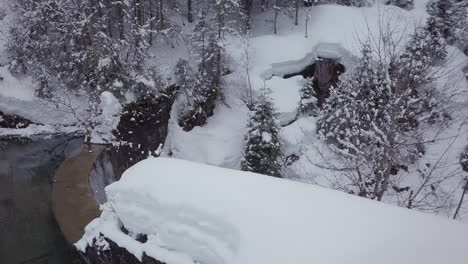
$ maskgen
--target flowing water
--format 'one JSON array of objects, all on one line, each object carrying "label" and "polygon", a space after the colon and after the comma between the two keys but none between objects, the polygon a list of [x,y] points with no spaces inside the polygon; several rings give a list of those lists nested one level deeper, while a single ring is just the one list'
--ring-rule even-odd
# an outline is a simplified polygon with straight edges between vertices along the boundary
[{"label": "flowing water", "polygon": [[82,147],[83,138],[75,138],[57,137],[50,139],[45,139],[25,142],[17,140],[0,141],[0,264],[7,264],[28,263],[66,264],[74,262],[74,254],[68,247],[56,223],[52,212],[51,201],[51,188],[55,172],[59,165],[66,157],[79,153]]}]

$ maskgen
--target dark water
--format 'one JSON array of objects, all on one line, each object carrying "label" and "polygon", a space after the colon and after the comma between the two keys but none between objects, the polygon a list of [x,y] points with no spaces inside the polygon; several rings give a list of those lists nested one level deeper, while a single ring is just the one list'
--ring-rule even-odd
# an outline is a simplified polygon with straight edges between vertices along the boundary
[{"label": "dark water", "polygon": [[19,263],[36,264],[48,263],[53,264],[66,264],[74,262],[74,254],[68,247],[54,219],[51,206],[51,187],[55,171],[63,160],[68,156],[76,154],[81,150],[83,140],[79,138],[74,139],[62,137],[52,139],[23,142],[17,140],[11,141],[0,141],[0,264],[15,264]]}]

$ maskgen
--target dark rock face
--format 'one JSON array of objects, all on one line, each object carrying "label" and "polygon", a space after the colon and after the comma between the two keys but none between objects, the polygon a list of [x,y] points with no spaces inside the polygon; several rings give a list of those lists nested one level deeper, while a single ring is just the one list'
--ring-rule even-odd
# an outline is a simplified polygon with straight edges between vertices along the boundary
[{"label": "dark rock face", "polygon": [[150,154],[154,156],[156,151],[160,145],[164,143],[167,136],[169,119],[177,88],[176,86],[171,86],[159,95],[150,94],[142,96],[135,102],[125,105],[117,128],[113,133],[120,144],[117,146],[112,147],[112,160],[120,167],[115,169],[119,171],[123,171],[134,164],[148,157]]},{"label": "dark rock face", "polygon": [[388,5],[394,5],[399,7],[402,8],[409,10],[414,8],[414,0],[387,0],[385,4]]},{"label": "dark rock face", "polygon": [[183,128],[184,131],[190,131],[196,126],[202,126],[206,124],[208,118],[214,114],[214,110],[216,105],[216,101],[219,93],[216,89],[212,89],[205,97],[206,98],[203,102],[197,103],[193,110],[190,111],[181,117],[179,121],[179,125]]},{"label": "dark rock face", "polygon": [[314,88],[316,92],[318,99],[318,103],[320,107],[325,103],[325,99],[329,96],[330,92],[330,87],[334,86],[338,83],[339,79],[339,75],[341,75],[344,71],[344,67],[335,61],[331,59],[324,59],[318,58],[316,62],[315,77],[316,85],[314,82]]},{"label": "dark rock face", "polygon": [[330,87],[337,85],[339,80],[339,76],[345,72],[345,67],[341,64],[332,59],[324,58],[317,58],[315,62],[304,69],[296,73],[287,74],[282,77],[286,79],[299,75],[303,76],[305,78],[313,78],[313,85],[318,101],[318,106],[321,107],[330,93]]},{"label": "dark rock face", "polygon": [[302,77],[306,78],[311,78],[314,76],[315,72],[315,65],[316,65],[315,63],[308,66],[304,69],[298,72],[289,74],[285,74],[283,77],[284,79],[288,79],[298,75],[304,76]]},{"label": "dark rock face", "polygon": [[104,238],[109,245],[109,250],[99,250],[96,246],[87,248],[85,254],[81,253],[82,258],[86,264],[142,264],[166,264],[144,254],[141,262],[132,254],[124,248],[120,247],[114,242],[106,238]]},{"label": "dark rock face", "polygon": [[16,129],[25,128],[29,126],[31,124],[33,124],[33,122],[29,120],[19,116],[15,115],[7,115],[0,111],[0,128],[9,128]]}]

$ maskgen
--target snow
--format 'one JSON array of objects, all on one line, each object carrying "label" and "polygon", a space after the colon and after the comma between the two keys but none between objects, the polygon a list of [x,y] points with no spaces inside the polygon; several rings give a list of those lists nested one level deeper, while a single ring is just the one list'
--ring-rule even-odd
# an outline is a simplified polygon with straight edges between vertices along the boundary
[{"label": "snow", "polygon": [[[442,263],[464,263],[468,257],[468,227],[456,221],[401,208],[314,186],[257,174],[226,169],[176,159],[160,158],[150,158],[139,163],[127,170],[119,181],[105,187],[109,203],[104,206],[102,216],[89,224],[85,236],[75,244],[82,251],[96,238],[101,242],[100,233],[122,246],[140,259],[143,253],[167,263],[202,263],[207,264],[256,263],[300,263],[311,262],[324,264],[371,263],[387,264]],[[147,243],[138,242],[133,238],[135,234],[148,234]],[[121,224],[130,231],[130,236],[120,231]]]},{"label": "snow", "polygon": [[4,79],[0,81],[0,96],[9,97],[26,101],[30,101],[34,99],[34,91],[32,87],[32,77],[26,77],[23,79],[18,79],[11,74],[7,66],[2,66],[4,67],[0,67],[0,76]]},{"label": "snow", "polygon": [[270,64],[272,66],[261,75],[268,80],[272,76],[281,76],[292,73],[299,72],[315,62],[318,57],[325,58],[334,59],[338,63],[345,65],[351,70],[353,65],[357,62],[357,58],[348,51],[344,49],[342,45],[338,43],[327,43],[321,42],[314,46],[310,52],[304,50],[305,53],[301,59],[297,60],[289,60],[282,62]]},{"label": "snow", "polygon": [[306,84],[305,79],[301,76],[295,76],[288,79],[284,79],[280,77],[273,76],[270,80],[266,81],[266,86],[271,89],[272,92],[271,97],[275,103],[276,108],[279,113],[279,119],[282,124],[290,122],[297,114],[300,98],[300,89]]},{"label": "snow", "polygon": [[50,136],[56,134],[83,134],[84,131],[79,128],[80,127],[70,126],[48,125],[42,125],[32,124],[27,127],[18,129],[0,128],[0,138],[8,138],[12,137],[13,138],[17,137],[26,138],[45,136]]},{"label": "snow", "polygon": [[188,132],[182,130],[178,123],[178,116],[179,110],[177,101],[171,112],[171,118],[169,122],[169,130],[162,155],[204,163],[228,168],[239,169],[243,149],[244,137],[247,132],[247,126],[249,111],[245,104],[240,98],[238,85],[236,87],[237,77],[232,73],[224,78],[225,90],[224,88],[225,102],[218,102],[214,110],[214,115],[207,120],[207,124],[202,127],[196,127],[192,130]]},{"label": "snow", "polygon": [[[252,36],[250,41],[251,70],[250,68],[251,81],[254,91],[260,91],[266,84],[272,91],[272,95],[282,125],[288,124],[295,118],[300,98],[299,90],[303,83],[300,75],[289,79],[281,79],[286,74],[298,72],[315,62],[316,57],[331,58],[344,65],[348,73],[352,70],[357,59],[360,55],[361,42],[371,38],[378,38],[380,26],[385,26],[387,22],[394,26],[395,37],[404,40],[412,33],[412,28],[423,23],[427,15],[425,11],[425,0],[419,0],[415,8],[409,11],[393,6],[388,6],[379,1],[371,7],[360,8],[335,5],[320,5],[311,9],[311,18],[308,24],[309,37],[305,39],[305,19],[307,8],[300,8],[299,15],[299,26],[294,26],[290,17],[280,14],[278,21],[278,34],[273,36],[273,26],[272,21],[274,14],[270,11],[253,14]],[[226,48],[228,52],[238,64],[237,71],[243,71],[243,42],[234,38],[228,40]]]},{"label": "snow", "polygon": [[91,134],[91,142],[97,144],[101,144],[110,143],[113,137],[112,134],[112,130],[116,129],[120,119],[120,114],[122,110],[122,107],[117,98],[110,92],[103,92],[100,97],[100,113],[96,120],[98,124],[93,130]]},{"label": "snow", "polygon": [[265,143],[270,143],[272,139],[272,137],[270,133],[264,132],[262,134],[262,141],[267,142]]},{"label": "snow", "polygon": [[[413,33],[414,26],[423,24],[428,16],[425,9],[427,0],[416,0],[414,9],[408,11],[394,6],[385,6],[383,1],[378,1],[371,7],[360,8],[334,5],[323,5],[312,8],[311,18],[308,24],[310,34],[306,39],[304,28],[306,8],[301,8],[299,12],[299,26],[293,26],[293,19],[281,13],[278,19],[278,35],[273,35],[273,11],[257,12],[252,13],[252,36],[249,40],[250,46],[250,77],[253,90],[258,93],[264,86],[270,87],[282,126],[280,133],[284,156],[296,154],[300,158],[285,169],[287,178],[341,190],[347,183],[339,169],[343,166],[329,150],[325,142],[321,141],[316,134],[316,117],[296,117],[300,96],[299,91],[304,81],[300,75],[287,79],[280,78],[286,74],[300,71],[314,62],[317,57],[332,58],[345,66],[347,73],[351,72],[360,54],[361,42],[373,37],[378,39],[380,26],[393,25],[397,37],[402,39],[401,44]],[[173,111],[169,135],[164,148],[163,155],[229,168],[239,169],[249,112],[241,101],[242,95],[232,91],[244,89],[246,80],[243,62],[245,41],[240,41],[237,37],[227,36],[226,49],[232,60],[230,68],[234,73],[228,76],[228,80],[224,86],[226,104],[220,102],[216,107],[214,116],[208,119],[208,124],[185,133],[177,124],[177,111]],[[447,111],[456,116],[448,129],[441,136],[451,137],[457,131],[461,121],[466,117],[467,101],[467,82],[464,74],[460,69],[468,63],[467,57],[455,47],[449,47],[449,66],[444,69],[438,70],[437,75],[442,77],[439,86],[458,103],[457,108]],[[410,174],[403,173],[397,177],[407,177],[409,182],[416,183],[420,177],[417,170],[425,166],[427,159],[436,160],[448,144],[448,140],[441,140],[428,144],[426,157],[409,168]],[[439,169],[448,168],[447,173],[459,168],[457,151],[468,143],[467,128],[463,127],[452,151],[443,158],[448,161]],[[175,49],[165,48],[161,50],[160,43],[155,56],[164,57],[164,62],[174,66],[177,57],[192,55],[179,42]],[[458,193],[463,174],[459,173],[452,181],[448,181],[444,189]],[[389,190],[390,197],[385,197],[384,202],[400,204]],[[447,205],[459,201],[457,193]],[[449,216],[450,212],[436,211]],[[296,122],[289,124],[294,118],[299,118]],[[345,183],[337,185],[338,180]],[[432,139],[431,135],[427,135],[428,140]]]}]

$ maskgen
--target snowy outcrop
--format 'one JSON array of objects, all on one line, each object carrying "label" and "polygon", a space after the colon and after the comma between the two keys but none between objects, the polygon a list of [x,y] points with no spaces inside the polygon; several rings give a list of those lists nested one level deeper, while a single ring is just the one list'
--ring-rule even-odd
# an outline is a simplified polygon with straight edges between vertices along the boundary
[{"label": "snowy outcrop", "polygon": [[115,137],[115,142],[113,150],[116,155],[119,165],[126,169],[137,162],[151,156],[159,156],[161,148],[165,141],[168,134],[169,121],[171,117],[171,112],[178,88],[179,87],[173,85],[168,87],[163,91],[158,94],[146,94],[141,96],[135,101],[124,106],[117,126],[113,133]]},{"label": "snowy outcrop", "polygon": [[[279,119],[282,125],[290,124],[297,116],[300,99],[300,90],[306,83],[306,79],[301,74],[301,72],[308,71],[316,71],[324,67],[316,67],[325,64],[322,62],[332,62],[332,69],[336,70],[335,64],[343,67],[352,69],[356,59],[351,53],[346,50],[339,43],[319,43],[308,53],[301,60],[294,60],[271,64],[270,68],[262,73],[262,77],[266,79],[265,85],[272,90],[272,97],[279,113]],[[328,93],[327,90],[320,94],[320,85],[317,86],[317,91],[320,98],[319,103],[323,103],[324,99]],[[341,69],[327,79],[337,79],[336,75],[340,75],[344,69]],[[312,65],[313,69],[309,69]],[[290,76],[296,74],[296,76]],[[325,84],[327,87],[329,84]]]},{"label": "snowy outcrop", "polygon": [[[104,252],[109,248],[109,240],[131,252],[140,262],[146,255],[166,263],[243,264],[265,263],[274,264],[313,262],[327,264],[375,263],[376,258],[381,264],[448,263],[463,263],[468,257],[468,228],[458,222],[397,207],[318,187],[256,174],[219,168],[180,160],[163,158],[151,158],[137,164],[126,171],[121,179],[106,188],[108,201],[100,218],[96,219],[87,226],[85,236],[75,244],[82,252],[92,246],[99,248]],[[147,239],[140,240],[141,234],[146,235]]]},{"label": "snowy outcrop", "polygon": [[112,138],[112,130],[116,128],[119,122],[120,116],[121,110],[122,112],[122,107],[118,100],[111,92],[106,91],[101,94],[100,99],[99,110],[99,114],[96,118],[97,125],[91,133],[91,143],[98,144],[107,144],[111,142]]},{"label": "snowy outcrop", "polygon": [[348,70],[348,68],[352,69],[356,61],[356,57],[354,56],[348,51],[339,43],[319,43],[313,47],[312,51],[306,54],[302,59],[296,60],[287,61],[279,63],[275,63],[268,69],[262,74],[265,79],[269,79],[273,76],[282,76],[293,73],[302,71],[304,69],[315,62],[317,58],[321,58],[332,59],[338,63],[343,64]]}]

